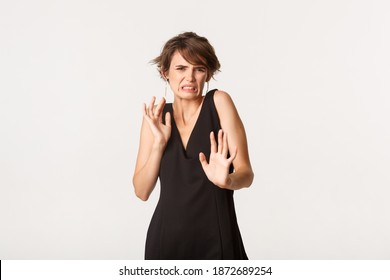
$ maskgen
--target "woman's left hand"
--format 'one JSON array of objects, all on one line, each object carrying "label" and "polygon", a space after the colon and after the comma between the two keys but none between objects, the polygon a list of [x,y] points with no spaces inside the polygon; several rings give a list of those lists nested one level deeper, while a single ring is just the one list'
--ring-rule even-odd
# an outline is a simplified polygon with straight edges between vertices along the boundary
[{"label": "woman's left hand", "polygon": [[211,152],[210,155],[209,162],[207,162],[206,157],[202,151],[199,155],[199,159],[201,163],[203,169],[206,175],[211,182],[221,188],[227,188],[231,185],[231,180],[229,176],[229,169],[231,164],[235,158],[237,154],[237,148],[235,147],[229,158],[227,157],[229,150],[228,143],[227,134],[220,129],[218,133],[218,145],[216,142],[215,137],[213,132],[210,133]]}]

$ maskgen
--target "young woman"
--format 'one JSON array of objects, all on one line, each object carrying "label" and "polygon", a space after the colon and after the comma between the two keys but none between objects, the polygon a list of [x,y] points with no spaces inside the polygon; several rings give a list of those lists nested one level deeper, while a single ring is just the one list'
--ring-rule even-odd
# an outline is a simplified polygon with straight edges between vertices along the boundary
[{"label": "young woman", "polygon": [[174,102],[167,105],[164,98],[155,106],[156,97],[152,98],[149,106],[144,106],[143,118],[138,155],[133,180],[136,195],[142,200],[147,201],[159,178],[161,188],[159,200],[148,230],[146,244],[145,259],[247,259],[236,218],[233,197],[234,190],[251,186],[254,177],[249,158],[245,130],[232,100],[226,92],[218,90],[212,90],[203,95],[204,87],[219,69],[220,64],[213,48],[207,39],[192,32],[186,32],[174,37],[166,43],[160,55],[152,61],[157,65],[162,78],[168,83],[174,95]]}]

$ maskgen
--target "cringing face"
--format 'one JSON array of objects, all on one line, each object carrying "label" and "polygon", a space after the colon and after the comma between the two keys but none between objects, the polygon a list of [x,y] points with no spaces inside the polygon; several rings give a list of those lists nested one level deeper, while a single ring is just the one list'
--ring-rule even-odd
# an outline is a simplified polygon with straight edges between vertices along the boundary
[{"label": "cringing face", "polygon": [[183,56],[177,51],[173,56],[171,62],[170,67],[168,71],[165,75],[169,81],[170,86],[173,92],[179,96],[186,97],[202,95],[203,87],[206,81],[207,77],[207,68],[202,65],[194,65],[185,60]]}]

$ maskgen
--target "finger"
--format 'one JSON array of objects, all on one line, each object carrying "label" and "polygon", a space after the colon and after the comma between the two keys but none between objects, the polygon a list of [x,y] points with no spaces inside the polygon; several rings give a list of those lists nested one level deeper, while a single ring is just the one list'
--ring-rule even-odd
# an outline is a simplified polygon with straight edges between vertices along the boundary
[{"label": "finger", "polygon": [[147,116],[147,107],[145,103],[143,103],[143,115],[146,116]]},{"label": "finger", "polygon": [[153,121],[149,116],[146,108],[146,104],[145,106],[144,115],[144,122],[145,120],[151,130],[153,131],[155,125],[154,125]]},{"label": "finger", "polygon": [[221,128],[218,133],[218,153],[222,153],[223,145],[223,133]]},{"label": "finger", "polygon": [[171,116],[170,112],[167,112],[165,115],[165,125],[169,127],[171,127]]},{"label": "finger", "polygon": [[226,158],[227,158],[228,152],[228,147],[229,149],[228,144],[227,133],[225,132],[223,136],[223,140],[222,155]]},{"label": "finger", "polygon": [[216,153],[217,151],[217,146],[213,130],[210,134],[210,147],[211,153]]},{"label": "finger", "polygon": [[143,110],[143,115],[145,119],[149,122],[151,119],[150,119],[147,105],[144,103],[143,106],[144,107]]},{"label": "finger", "polygon": [[206,158],[207,157],[203,154],[205,153],[200,152],[199,155],[199,159],[203,169],[206,170],[206,169],[208,165]]},{"label": "finger", "polygon": [[148,115],[151,117],[153,117],[154,107],[154,105],[156,98],[157,97],[153,96],[149,105],[148,110]]},{"label": "finger", "polygon": [[160,116],[161,113],[164,107],[166,102],[165,98],[162,98],[156,107],[154,113],[156,117]]}]

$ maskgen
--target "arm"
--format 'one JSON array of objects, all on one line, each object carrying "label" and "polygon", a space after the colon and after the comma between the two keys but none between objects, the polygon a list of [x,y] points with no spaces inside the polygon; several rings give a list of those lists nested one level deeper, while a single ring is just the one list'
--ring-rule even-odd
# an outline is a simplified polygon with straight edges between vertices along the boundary
[{"label": "arm", "polygon": [[171,133],[171,117],[168,112],[165,117],[166,125],[162,124],[162,112],[165,105],[165,99],[162,99],[156,107],[154,105],[155,98],[153,97],[150,105],[147,109],[145,104],[144,107],[144,115],[141,130],[139,149],[134,173],[133,180],[134,190],[137,196],[142,200],[146,201],[149,197],[154,188],[157,181],[160,164],[162,156]]},{"label": "arm", "polygon": [[[216,143],[213,132],[210,135],[211,148],[210,161],[208,164],[203,153],[200,154],[199,158],[209,180],[219,187],[233,190],[237,190],[251,185],[253,181],[254,175],[251,167],[248,150],[246,135],[244,127],[232,100],[226,92],[218,91],[214,95],[214,101],[219,116],[222,129],[218,135],[218,146]],[[229,175],[228,170],[231,162],[234,168],[234,172]],[[231,156],[227,159],[227,151],[229,151]]]}]

